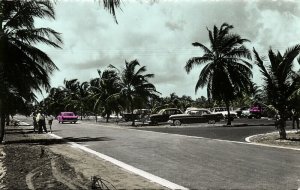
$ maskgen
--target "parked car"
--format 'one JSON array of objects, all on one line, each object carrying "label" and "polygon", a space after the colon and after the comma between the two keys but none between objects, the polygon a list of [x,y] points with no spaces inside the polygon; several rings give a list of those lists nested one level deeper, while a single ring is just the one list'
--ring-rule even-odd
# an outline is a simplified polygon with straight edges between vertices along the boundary
[{"label": "parked car", "polygon": [[250,110],[250,115],[248,116],[250,119],[253,118],[260,119],[262,115],[263,111],[263,108],[259,105],[255,105],[251,107]]},{"label": "parked car", "polygon": [[160,122],[167,122],[169,120],[169,116],[171,115],[182,114],[182,111],[176,108],[168,108],[160,110],[157,114],[151,114],[149,118],[150,120],[149,124],[156,124]]},{"label": "parked car", "polygon": [[169,122],[173,125],[180,126],[178,125],[189,123],[212,123],[219,122],[223,117],[223,115],[221,114],[211,114],[211,112],[209,110],[201,108],[195,108],[187,110],[184,114],[171,115],[169,118]]},{"label": "parked car", "polygon": [[60,112],[58,116],[57,117],[58,122],[61,123],[68,122],[73,123],[71,122],[76,123],[78,120],[78,116],[73,113],[75,112]]},{"label": "parked car", "polygon": [[234,111],[237,113],[237,117],[239,117],[243,118],[244,117],[248,117],[250,114],[250,107],[247,106],[239,108],[238,109]]},{"label": "parked car", "polygon": [[146,115],[150,115],[151,112],[150,109],[136,109],[133,111],[133,115],[132,113],[123,113],[123,115],[122,116],[125,121],[129,121],[141,119],[145,117]]},{"label": "parked car", "polygon": [[[212,114],[219,114],[221,113],[225,119],[228,117],[228,112],[226,108],[227,107],[216,107],[212,108]],[[237,113],[233,111],[230,111],[230,117],[233,121],[234,118],[237,118]]]}]

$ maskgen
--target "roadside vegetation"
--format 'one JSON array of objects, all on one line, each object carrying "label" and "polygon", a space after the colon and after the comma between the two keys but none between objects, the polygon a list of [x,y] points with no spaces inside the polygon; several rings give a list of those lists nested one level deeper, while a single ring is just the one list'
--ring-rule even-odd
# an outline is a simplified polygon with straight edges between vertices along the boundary
[{"label": "roadside vegetation", "polygon": [[[297,59],[299,64],[300,45],[288,48],[284,54],[270,50],[268,54],[269,62],[255,50],[251,51],[244,44],[250,44],[250,40],[242,38],[239,34],[233,33],[233,26],[227,23],[208,29],[209,47],[200,42],[195,42],[191,45],[200,48],[199,54],[189,59],[183,69],[188,73],[196,66],[201,66],[201,71],[195,87],[195,92],[200,88],[207,88],[207,98],[202,96],[195,100],[185,95],[178,97],[175,92],[166,97],[161,97],[151,80],[155,75],[147,72],[146,67],[137,60],[125,61],[124,67],[120,68],[115,67],[113,62],[104,71],[96,70],[99,76],[88,81],[80,81],[76,78],[64,80],[64,86],[50,87],[50,75],[58,68],[46,53],[36,48],[37,42],[57,48],[61,48],[62,41],[61,34],[50,28],[36,28],[34,24],[34,18],[45,18],[56,19],[52,1],[23,1],[19,0],[13,1],[4,0],[0,2],[0,89],[0,110],[1,126],[0,141],[3,140],[5,125],[9,115],[20,113],[28,115],[37,108],[41,108],[49,114],[57,115],[60,111],[69,110],[76,112],[81,117],[93,115],[97,119],[98,114],[105,117],[108,122],[112,114],[118,115],[123,112],[133,113],[133,109],[146,108],[156,112],[163,108],[175,107],[183,110],[189,107],[198,107],[209,108],[225,105],[229,113],[229,107],[236,107],[251,106],[254,102],[259,102],[272,108],[281,116],[279,127],[280,138],[286,139],[285,124],[289,110],[293,108],[300,112],[299,100],[300,92],[300,72],[293,69]],[[255,65],[259,68],[263,75],[264,84],[260,87],[252,81],[252,69]],[[114,17],[117,23],[115,11],[120,5],[120,1],[112,0],[102,0],[103,4]],[[40,92],[45,89],[49,94],[43,101],[37,102],[34,92]],[[231,125],[231,118],[228,117],[227,125]],[[135,125],[134,120],[131,125]]]}]

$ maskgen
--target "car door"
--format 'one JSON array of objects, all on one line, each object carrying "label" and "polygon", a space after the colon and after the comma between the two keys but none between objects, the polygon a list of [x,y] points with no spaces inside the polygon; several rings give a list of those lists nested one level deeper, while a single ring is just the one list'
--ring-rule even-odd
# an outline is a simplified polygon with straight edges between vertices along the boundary
[{"label": "car door", "polygon": [[169,120],[169,116],[172,115],[172,110],[165,110],[162,116],[162,122],[165,122]]}]

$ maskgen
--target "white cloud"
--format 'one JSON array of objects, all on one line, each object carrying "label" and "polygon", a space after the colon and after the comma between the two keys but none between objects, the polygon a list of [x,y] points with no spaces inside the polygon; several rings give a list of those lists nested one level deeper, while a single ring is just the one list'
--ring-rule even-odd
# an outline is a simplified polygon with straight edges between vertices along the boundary
[{"label": "white cloud", "polygon": [[[44,20],[38,22],[39,25],[48,26],[62,33],[64,44],[62,50],[54,50],[48,47],[41,46],[52,58],[60,69],[52,77],[52,86],[62,85],[64,79],[78,78],[82,81],[87,81],[97,76],[97,69],[105,69],[110,63],[120,68],[127,61],[138,59],[141,64],[147,66],[149,73],[153,73],[157,76],[152,80],[162,94],[166,96],[173,92],[179,95],[188,95],[194,98],[206,95],[206,89],[201,90],[195,95],[195,86],[201,67],[195,68],[189,75],[185,72],[184,67],[187,60],[192,57],[201,55],[201,51],[190,44],[196,41],[208,44],[208,36],[206,27],[211,28],[215,25],[220,26],[224,21],[235,26],[233,31],[250,40],[249,48],[255,47],[262,54],[266,54],[270,45],[276,49],[283,50],[292,45],[299,43],[300,30],[299,3],[295,1],[286,1],[282,3],[271,1],[244,1],[240,0],[214,1],[155,1],[125,1],[121,11],[117,11],[118,24],[115,23],[113,17],[94,1],[58,1],[56,8],[57,19],[51,22]],[[254,79],[260,81],[258,70],[254,69]]]}]

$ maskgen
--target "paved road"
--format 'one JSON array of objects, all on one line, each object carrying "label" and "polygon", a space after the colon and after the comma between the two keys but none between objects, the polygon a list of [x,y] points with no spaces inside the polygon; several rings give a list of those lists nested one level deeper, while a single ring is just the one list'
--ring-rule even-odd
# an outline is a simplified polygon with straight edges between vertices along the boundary
[{"label": "paved road", "polygon": [[183,186],[193,189],[296,189],[299,187],[300,173],[300,151],[258,146],[240,142],[221,141],[205,138],[197,138],[189,137],[173,134],[162,133],[124,128],[120,128],[108,127],[104,124],[89,124],[85,123],[73,124],[59,124],[55,121],[53,127],[55,134],[89,147],[90,148],[143,170]]},{"label": "paved road", "polygon": [[[245,142],[245,138],[252,135],[266,133],[275,131],[274,121],[266,119],[236,119],[233,123],[233,127],[220,127],[220,125],[224,125],[225,123],[224,121],[215,125],[203,124],[193,124],[183,125],[179,127],[171,126],[171,127],[167,124],[163,124],[159,126],[142,128],[135,128],[141,130],[153,131],[165,133],[180,134],[190,136],[206,137],[207,138],[227,140]],[[243,126],[244,123],[248,126]],[[288,126],[291,124],[288,122]]]}]

